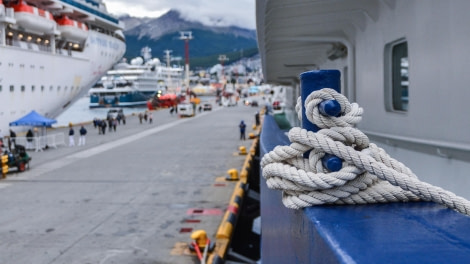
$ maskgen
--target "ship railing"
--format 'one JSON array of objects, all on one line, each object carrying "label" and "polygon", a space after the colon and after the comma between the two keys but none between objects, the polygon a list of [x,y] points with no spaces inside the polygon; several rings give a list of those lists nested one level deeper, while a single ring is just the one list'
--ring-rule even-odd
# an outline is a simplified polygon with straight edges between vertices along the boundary
[{"label": "ship railing", "polygon": [[65,137],[64,133],[53,133],[55,134],[50,134],[42,136],[39,136],[33,137],[31,141],[26,140],[29,138],[25,137],[17,137],[16,140],[16,144],[23,145],[28,150],[33,150],[36,152],[38,152],[48,148],[56,148],[61,145],[65,145]]},{"label": "ship railing", "polygon": [[12,8],[7,8],[3,6],[1,6],[0,9],[0,21],[5,22],[11,23],[15,23],[14,13],[14,9]]}]

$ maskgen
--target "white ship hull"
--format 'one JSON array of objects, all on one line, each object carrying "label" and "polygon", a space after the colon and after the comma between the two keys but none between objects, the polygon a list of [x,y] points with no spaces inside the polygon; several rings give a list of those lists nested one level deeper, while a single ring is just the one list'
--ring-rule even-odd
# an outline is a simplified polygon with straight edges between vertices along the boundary
[{"label": "white ship hull", "polygon": [[[51,35],[38,35],[34,30],[30,31],[21,27],[16,27],[15,17],[10,9],[10,17],[7,11],[4,17],[0,14],[0,25],[7,27],[13,25],[14,33],[10,33],[8,28],[0,40],[0,129],[5,136],[9,128],[9,123],[23,116],[33,110],[47,117],[52,118],[56,117],[81,96],[85,95],[91,86],[113,65],[123,57],[126,46],[124,41],[109,34],[100,33],[96,30],[89,30],[87,39],[82,42],[77,42],[71,39],[63,45],[59,42],[65,39],[66,35],[60,37],[60,31],[56,29],[55,37]],[[79,44],[83,48],[75,49],[68,47],[75,43]],[[29,33],[33,36],[33,40],[26,40]],[[44,44],[45,37],[49,39],[55,46],[49,42]],[[43,42],[38,45],[35,40],[39,43],[41,37]],[[114,31],[119,27],[109,28]],[[9,34],[14,35],[9,41]],[[25,36],[19,39],[20,34]],[[104,23],[99,25],[104,28]]]},{"label": "white ship hull", "polygon": [[[87,48],[77,57],[59,54],[44,53],[17,47],[5,46],[0,47],[0,73],[0,85],[2,89],[0,96],[0,129],[8,132],[8,123],[17,119],[34,110],[48,117],[55,117],[63,111],[76,99],[85,94],[92,85],[115,63],[121,58],[125,50],[125,44],[111,37],[91,31],[87,43]],[[103,43],[110,43],[111,45],[100,45]],[[10,92],[11,85],[15,91]]]}]

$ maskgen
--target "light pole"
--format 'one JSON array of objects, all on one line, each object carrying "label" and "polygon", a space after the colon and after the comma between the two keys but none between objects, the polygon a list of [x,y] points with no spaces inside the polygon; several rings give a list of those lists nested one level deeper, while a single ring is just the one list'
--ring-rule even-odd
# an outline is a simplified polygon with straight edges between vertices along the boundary
[{"label": "light pole", "polygon": [[218,60],[220,61],[222,68],[222,77],[225,81],[224,66],[224,62],[229,60],[229,59],[225,54],[221,54],[220,56],[219,54]]},{"label": "light pole", "polygon": [[193,39],[192,32],[190,31],[181,31],[180,34],[180,40],[184,40],[185,42],[185,83],[187,91],[187,92],[189,95],[189,100],[191,100],[191,95],[189,89],[189,40]]},{"label": "light pole", "polygon": [[[170,68],[170,63],[171,57],[170,52],[171,54],[172,50],[164,50],[165,56],[167,67],[168,68]],[[171,89],[173,89],[173,87],[171,77],[171,70],[169,69],[167,69],[168,74],[167,75],[168,80],[167,81],[167,87],[171,85],[172,86]]]}]

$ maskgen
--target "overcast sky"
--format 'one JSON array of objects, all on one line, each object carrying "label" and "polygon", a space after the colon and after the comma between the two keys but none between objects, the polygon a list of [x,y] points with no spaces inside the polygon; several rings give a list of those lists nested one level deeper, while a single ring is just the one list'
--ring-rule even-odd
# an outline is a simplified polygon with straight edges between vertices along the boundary
[{"label": "overcast sky", "polygon": [[221,26],[234,25],[250,29],[255,29],[255,0],[135,0],[131,1],[127,0],[103,0],[107,7],[108,11],[112,14],[117,15],[128,14],[135,17],[158,17],[172,9],[178,10],[187,19],[193,21],[198,21],[204,24]]}]

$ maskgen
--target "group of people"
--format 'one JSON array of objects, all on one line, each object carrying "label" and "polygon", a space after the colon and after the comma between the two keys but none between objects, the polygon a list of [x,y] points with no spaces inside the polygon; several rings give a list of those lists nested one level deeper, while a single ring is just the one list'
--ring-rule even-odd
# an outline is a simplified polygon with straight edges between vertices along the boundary
[{"label": "group of people", "polygon": [[138,117],[141,125],[143,123],[143,119],[145,122],[149,122],[149,124],[152,124],[153,120],[153,116],[152,112],[145,111],[143,114],[141,113],[138,114]]},{"label": "group of people", "polygon": [[[86,142],[86,137],[87,131],[86,129],[82,124],[79,130],[79,137],[78,146],[84,146]],[[74,138],[75,132],[72,124],[69,124],[69,147],[75,146],[75,136]]]}]

